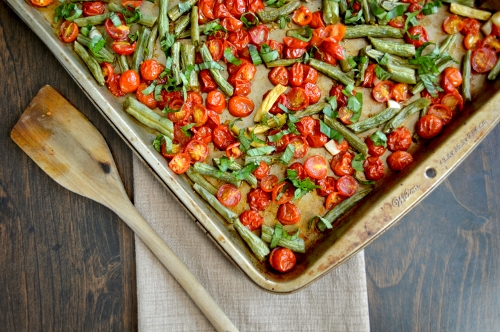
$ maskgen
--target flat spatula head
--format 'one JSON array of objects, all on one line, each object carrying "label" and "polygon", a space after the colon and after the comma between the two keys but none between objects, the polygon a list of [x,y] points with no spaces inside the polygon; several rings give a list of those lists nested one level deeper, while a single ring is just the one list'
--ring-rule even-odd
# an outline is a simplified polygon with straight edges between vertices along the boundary
[{"label": "flat spatula head", "polygon": [[45,171],[48,175],[65,188],[108,206],[109,200],[113,199],[113,195],[127,196],[119,176],[112,156],[104,139],[97,129],[89,122],[87,118],[74,107],[61,95],[50,86],[45,86],[39,92],[25,111],[11,132],[11,137],[19,147]]}]

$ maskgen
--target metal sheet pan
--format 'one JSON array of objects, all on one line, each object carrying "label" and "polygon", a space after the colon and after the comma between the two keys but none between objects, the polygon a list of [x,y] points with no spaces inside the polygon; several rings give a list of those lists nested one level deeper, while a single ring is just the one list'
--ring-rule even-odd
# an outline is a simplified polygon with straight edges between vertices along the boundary
[{"label": "metal sheet pan", "polygon": [[[476,79],[473,86],[474,100],[436,139],[416,145],[411,149],[415,162],[401,173],[392,173],[347,215],[336,222],[333,229],[307,243],[307,254],[298,256],[297,266],[292,272],[284,275],[272,272],[267,263],[261,263],[256,259],[232,228],[193,191],[187,180],[172,173],[168,167],[166,160],[152,148],[151,142],[153,134],[140,126],[122,110],[121,103],[109,93],[105,87],[98,86],[88,70],[68,46],[60,42],[45,17],[44,9],[38,10],[21,0],[5,0],[36,34],[41,38],[102,114],[136,154],[150,169],[157,178],[178,200],[214,242],[253,282],[267,291],[285,293],[296,291],[316,280],[344,262],[375,239],[396,222],[429,193],[452,171],[456,168],[494,127],[500,119],[499,95],[500,82],[487,83],[482,79]],[[430,29],[440,30],[440,21],[434,18],[422,22]],[[462,51],[458,45],[455,57],[460,60]]]}]

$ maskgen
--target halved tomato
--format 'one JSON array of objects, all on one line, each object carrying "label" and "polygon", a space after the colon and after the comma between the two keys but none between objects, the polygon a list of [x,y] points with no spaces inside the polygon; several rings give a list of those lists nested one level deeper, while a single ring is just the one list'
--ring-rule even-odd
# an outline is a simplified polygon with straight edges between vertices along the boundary
[{"label": "halved tomato", "polygon": [[198,162],[202,162],[207,158],[209,151],[208,145],[204,142],[199,140],[194,139],[189,142],[187,146],[185,147],[184,152],[185,153],[189,156],[192,163]]},{"label": "halved tomato", "polygon": [[220,203],[227,207],[233,207],[237,205],[240,201],[241,199],[241,193],[238,188],[231,184],[224,184],[219,188],[217,193],[216,196]]},{"label": "halved tomato", "polygon": [[314,179],[321,179],[325,177],[327,175],[328,171],[328,164],[324,158],[318,155],[315,155],[310,157],[305,161],[304,166],[306,174],[310,177]]},{"label": "halved tomato", "polygon": [[174,173],[178,174],[182,174],[186,172],[189,169],[190,165],[190,156],[185,153],[180,153],[176,155],[175,155],[169,163],[169,167]]}]

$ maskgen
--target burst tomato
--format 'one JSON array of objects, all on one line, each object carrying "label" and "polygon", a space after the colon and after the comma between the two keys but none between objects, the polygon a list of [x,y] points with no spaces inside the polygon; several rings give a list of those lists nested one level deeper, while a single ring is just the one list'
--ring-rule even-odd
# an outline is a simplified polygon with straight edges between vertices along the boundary
[{"label": "burst tomato", "polygon": [[242,224],[251,231],[257,230],[259,228],[263,225],[263,218],[257,211],[251,210],[247,210],[240,214],[239,219]]},{"label": "burst tomato", "polygon": [[395,84],[392,90],[392,99],[393,99],[398,102],[403,102],[409,99],[410,95],[409,87],[408,84],[404,83],[399,83]]},{"label": "burst tomato", "polygon": [[136,46],[136,42],[130,43],[126,41],[114,41],[111,46],[114,52],[115,51],[117,54],[122,55],[128,55],[132,54],[135,50]]},{"label": "burst tomato", "polygon": [[249,33],[245,30],[241,29],[239,30],[234,32],[230,32],[228,35],[227,41],[234,45],[237,50],[241,51],[245,50],[250,42],[250,38]]},{"label": "burst tomato", "polygon": [[441,81],[441,86],[444,90],[446,92],[453,92],[458,87],[462,84],[462,75],[461,73],[458,69],[451,67],[444,69],[443,75]]},{"label": "burst tomato", "polygon": [[207,158],[209,151],[208,145],[204,142],[199,140],[194,139],[189,142],[187,146],[185,147],[184,152],[185,153],[189,156],[192,163],[198,162],[202,162]]},{"label": "burst tomato", "polygon": [[233,207],[237,205],[240,201],[241,199],[241,193],[238,188],[234,186],[231,184],[223,184],[218,190],[216,196],[220,203],[227,207]]},{"label": "burst tomato", "polygon": [[252,100],[244,96],[232,96],[229,100],[229,106],[228,104],[229,113],[234,116],[237,117],[245,117],[249,115],[253,112],[254,108],[254,104]]},{"label": "burst tomato", "polygon": [[294,48],[286,47],[284,51],[284,55],[286,59],[297,59],[302,57],[305,52],[306,54],[306,49],[304,48]]},{"label": "burst tomato", "polygon": [[121,74],[119,81],[120,88],[123,93],[130,93],[136,91],[140,84],[140,79],[139,75],[135,70],[131,69],[126,71]]},{"label": "burst tomato", "polygon": [[204,93],[212,91],[217,89],[218,86],[216,82],[213,78],[209,70],[208,69],[204,69],[199,72],[199,76],[200,88],[201,92]]},{"label": "burst tomato", "polygon": [[263,191],[268,192],[272,192],[275,186],[278,184],[279,180],[277,176],[272,174],[265,176],[261,181],[260,186]]},{"label": "burst tomato", "polygon": [[304,49],[308,46],[308,42],[303,41],[296,38],[290,37],[283,37],[283,42],[287,47],[295,49]]},{"label": "burst tomato", "polygon": [[247,201],[250,207],[250,209],[259,211],[263,211],[269,206],[271,202],[271,198],[268,192],[266,192],[263,190],[259,188],[255,189],[253,189],[248,193],[247,197]]},{"label": "burst tomato", "polygon": [[364,80],[362,84],[362,86],[367,88],[371,88],[373,87],[373,83],[376,76],[375,73],[376,64],[369,64],[365,72],[365,75]]},{"label": "burst tomato", "polygon": [[474,51],[481,47],[482,44],[482,40],[480,35],[479,32],[475,32],[477,33],[470,33],[465,36],[464,41],[464,45],[466,49]]},{"label": "burst tomato", "polygon": [[479,31],[481,26],[479,22],[476,19],[472,18],[466,18],[462,20],[464,26],[460,32],[465,36],[471,33],[473,34],[477,34]]},{"label": "burst tomato", "polygon": [[387,158],[387,162],[390,169],[394,171],[400,171],[406,167],[413,162],[413,158],[411,154],[405,151],[397,151],[393,153]]},{"label": "burst tomato", "polygon": [[489,48],[485,47],[481,47],[472,53],[471,61],[473,70],[478,73],[485,73],[491,70],[494,66],[497,61],[497,56],[495,52]]},{"label": "burst tomato", "polygon": [[443,123],[441,119],[434,115],[427,114],[421,117],[420,117],[417,123],[416,127],[416,131],[419,136],[425,139],[429,139],[434,137],[440,133],[443,127]]},{"label": "burst tomato", "polygon": [[149,86],[145,83],[141,83],[138,87],[136,91],[136,97],[140,102],[144,104],[151,109],[152,109],[156,108],[158,103],[154,97],[154,93],[153,91],[146,95],[142,92],[145,91],[148,87]]},{"label": "burst tomato", "polygon": [[229,17],[222,19],[221,24],[222,28],[223,27],[228,31],[237,31],[241,29],[243,25],[243,22],[233,17]]},{"label": "burst tomato", "polygon": [[441,99],[441,103],[451,109],[452,113],[456,114],[462,110],[464,105],[463,97],[456,90],[452,92],[445,94]]},{"label": "burst tomato", "polygon": [[277,204],[284,204],[292,200],[294,196],[295,189],[292,184],[286,181],[279,183],[273,187],[272,192],[272,201]]},{"label": "burst tomato", "polygon": [[278,209],[277,217],[280,222],[284,225],[292,225],[298,223],[300,220],[301,216],[299,208],[294,204],[289,202],[282,204]]},{"label": "burst tomato", "polygon": [[262,44],[267,42],[269,38],[269,30],[263,23],[259,25],[252,28],[248,31],[251,42],[256,45],[262,45]]},{"label": "burst tomato", "polygon": [[278,66],[271,69],[271,70],[268,74],[268,78],[271,83],[276,86],[276,85],[280,84],[284,86],[287,86],[289,81],[288,79],[289,75],[288,76],[288,71],[285,67],[281,66]]},{"label": "burst tomato", "polygon": [[196,122],[196,126],[198,127],[203,125],[207,122],[208,118],[208,112],[206,108],[201,104],[194,104],[192,107],[192,119],[195,124]]},{"label": "burst tomato", "polygon": [[302,118],[296,123],[296,127],[299,132],[302,136],[307,138],[308,135],[310,135],[314,134],[315,128],[317,121],[319,124],[319,121],[315,119],[310,116],[306,116]]},{"label": "burst tomato", "polygon": [[430,107],[427,112],[428,115],[432,115],[436,116],[442,120],[443,124],[443,125],[447,125],[451,120],[453,114],[452,110],[448,107],[442,104],[437,104],[430,106]]},{"label": "burst tomato", "polygon": [[182,130],[183,126],[183,124],[174,124],[174,142],[175,142],[184,147],[191,141],[192,137],[190,136]]},{"label": "burst tomato", "polygon": [[115,40],[122,41],[127,39],[131,28],[126,25],[126,21],[121,13],[117,13],[116,15],[117,15],[121,22],[121,26],[116,27],[109,17],[105,22],[105,28],[108,35]]},{"label": "burst tomato", "polygon": [[328,210],[330,210],[341,202],[344,198],[339,192],[331,192],[327,197],[325,203],[325,208]]},{"label": "burst tomato", "polygon": [[344,151],[343,151],[333,156],[333,157],[330,163],[330,166],[333,171],[337,176],[352,175],[353,175],[355,171],[352,167],[351,163],[353,158],[353,156],[350,152]]},{"label": "burst tomato", "polygon": [[415,26],[408,29],[408,34],[405,34],[404,39],[406,43],[414,45],[417,48],[421,46],[425,43],[429,41],[428,35],[427,32],[424,27],[420,26]]},{"label": "burst tomato", "polygon": [[261,180],[266,177],[270,173],[270,169],[268,165],[262,161],[261,161],[257,169],[256,169],[251,173],[258,179],[256,180]]},{"label": "burst tomato", "polygon": [[325,177],[327,175],[328,171],[328,165],[325,159],[319,155],[315,155],[310,157],[305,161],[304,166],[306,174],[310,177],[314,179],[321,179]]},{"label": "burst tomato", "polygon": [[412,142],[411,137],[411,133],[406,127],[400,127],[393,130],[387,137],[387,145],[389,150],[393,152],[396,151],[404,151],[408,150]]},{"label": "burst tomato", "polygon": [[195,131],[195,133],[193,137],[193,139],[202,141],[207,144],[210,144],[208,143],[212,142],[212,129],[206,126],[201,126],[203,127],[196,128],[192,128],[193,131]]},{"label": "burst tomato", "polygon": [[271,267],[275,270],[279,272],[284,273],[290,271],[294,267],[296,263],[296,259],[295,255],[291,250],[287,248],[278,247],[273,249],[270,255],[269,260]]},{"label": "burst tomato", "polygon": [[164,158],[168,159],[172,158],[177,154],[182,152],[182,146],[179,144],[177,144],[173,143],[172,146],[171,151],[167,151],[167,147],[165,141],[163,141],[161,145],[161,153]]},{"label": "burst tomato", "polygon": [[231,159],[236,159],[240,157],[243,153],[239,146],[240,146],[240,142],[235,142],[227,147],[226,150],[226,156]]},{"label": "burst tomato", "polygon": [[358,184],[357,180],[353,177],[349,175],[344,175],[337,180],[336,184],[336,188],[339,193],[340,194],[344,196],[349,197],[355,194],[358,186]]},{"label": "burst tomato", "polygon": [[321,27],[323,28],[326,26],[323,20],[321,11],[317,11],[312,13],[312,18],[310,24],[309,22],[309,26],[313,29],[316,29]]},{"label": "burst tomato", "polygon": [[92,16],[99,15],[103,14],[105,10],[105,6],[104,2],[100,1],[94,1],[92,2],[84,2],[82,6],[83,15],[87,17],[88,16]]},{"label": "burst tomato", "polygon": [[268,142],[268,145],[274,146],[276,148],[276,152],[280,152],[284,151],[289,143],[289,135],[284,135],[276,141],[270,141],[269,137],[277,137],[274,135],[277,135],[281,133],[281,129],[276,129],[269,131],[269,134],[267,138]]},{"label": "burst tomato", "polygon": [[287,105],[284,105],[289,109],[295,111],[301,110],[309,106],[309,98],[306,93],[305,90],[299,87],[292,87],[286,94],[287,101]]},{"label": "burst tomato", "polygon": [[307,178],[303,164],[300,163],[300,162],[296,162],[291,165],[290,166],[288,169],[295,171],[298,179],[303,180]]},{"label": "burst tomato", "polygon": [[213,129],[212,136],[212,140],[214,144],[215,147],[222,151],[226,150],[228,146],[236,142],[236,140],[231,133],[230,130],[227,125],[220,125]]},{"label": "burst tomato", "polygon": [[335,178],[330,176],[329,176],[324,177],[324,178],[316,180],[316,185],[320,186],[321,187],[316,189],[318,195],[322,197],[326,197],[330,194],[336,190],[336,185],[335,187],[336,182]]},{"label": "burst tomato", "polygon": [[288,75],[289,79],[289,84],[296,87],[301,86],[303,82],[303,79],[304,73],[302,64],[299,62],[297,62],[290,67]]},{"label": "burst tomato", "polygon": [[366,179],[375,181],[380,179],[384,177],[384,165],[382,161],[381,161],[379,157],[374,156],[372,157],[368,157],[363,164],[364,173],[366,178]]},{"label": "burst tomato", "polygon": [[463,29],[465,24],[464,23],[461,18],[456,15],[451,15],[446,18],[443,22],[443,29],[446,33],[451,35],[459,32]]},{"label": "burst tomato", "polygon": [[304,157],[307,153],[309,148],[309,145],[307,141],[304,137],[300,136],[295,136],[290,139],[289,144],[293,145],[295,149],[294,152],[294,158],[300,158]]},{"label": "burst tomato", "polygon": [[167,117],[174,123],[185,124],[188,120],[192,113],[192,109],[187,105],[185,104],[177,111],[168,113]]},{"label": "burst tomato", "polygon": [[218,113],[218,114],[222,114],[223,111],[226,107],[226,101],[225,97],[223,93],[217,90],[212,90],[214,91],[211,91],[207,94],[206,103],[207,108],[212,110]]},{"label": "burst tomato", "polygon": [[395,84],[389,81],[380,81],[374,88],[372,91],[372,96],[377,102],[384,103],[388,101],[392,96],[392,92]]}]

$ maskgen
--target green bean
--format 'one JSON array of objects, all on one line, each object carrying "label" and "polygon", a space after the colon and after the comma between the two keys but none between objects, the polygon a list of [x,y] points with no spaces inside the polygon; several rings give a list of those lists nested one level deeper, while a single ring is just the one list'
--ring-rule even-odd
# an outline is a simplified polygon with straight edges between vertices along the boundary
[{"label": "green bean", "polygon": [[202,187],[206,190],[212,195],[216,195],[218,191],[218,189],[209,182],[199,173],[195,171],[190,166],[186,172],[186,175],[195,183]]},{"label": "green bean", "polygon": [[[96,0],[68,0],[71,2],[89,2],[93,1],[92,2]],[[108,0],[102,0],[103,2],[107,3],[110,1]]]},{"label": "green bean", "polygon": [[268,156],[246,156],[245,159],[245,165],[252,164],[250,163],[259,164],[261,163],[259,162],[263,162],[269,165],[271,165],[277,162],[279,159],[274,157]]},{"label": "green bean", "polygon": [[474,0],[442,0],[443,2],[448,3],[455,3],[470,7],[474,8]]},{"label": "green bean", "polygon": [[177,42],[176,42],[172,45],[171,49],[172,65],[172,73],[173,77],[177,83],[177,85],[179,85],[181,81],[180,72],[181,68],[180,61],[181,47],[181,43]]},{"label": "green bean", "polygon": [[[168,10],[169,0],[159,0],[159,5],[158,24],[159,38],[160,42],[164,40],[167,36],[169,33],[169,18],[167,14]],[[174,7],[175,8],[178,6]]]},{"label": "green bean", "polygon": [[[186,0],[186,1],[178,3],[177,5],[173,7],[168,10],[168,16],[172,21],[176,21],[182,14],[187,12],[191,10],[191,7],[195,5],[196,4],[198,0]],[[167,27],[167,31],[168,33],[168,29]]]},{"label": "green bean", "polygon": [[[301,238],[297,238],[293,240],[288,239],[281,237],[278,242],[277,246],[287,248],[295,252],[305,253],[305,241]],[[261,238],[264,242],[271,243],[273,235],[275,231],[274,228],[263,224],[261,230]]]},{"label": "green bean", "polygon": [[92,26],[104,24],[105,20],[109,17],[109,14],[105,13],[107,14],[102,14],[98,15],[83,17],[78,18],[73,21],[75,23],[80,27],[84,27],[90,25],[94,25]]},{"label": "green bean", "polygon": [[[332,223],[341,216],[354,207],[355,204],[365,197],[371,192],[372,188],[366,188],[359,191],[352,196],[344,200],[327,213],[323,218],[327,220],[328,222]],[[318,223],[318,228],[322,231],[326,230],[326,226],[322,222]]]},{"label": "green bean", "polygon": [[239,218],[235,218],[233,222],[234,227],[243,239],[247,244],[251,250],[260,261],[264,261],[267,255],[269,255],[270,251],[266,243],[257,236],[251,231],[244,226],[239,220]]},{"label": "green bean", "polygon": [[[464,55],[462,67],[463,65],[462,77],[463,75],[462,91],[465,101],[469,101],[472,99],[471,94],[471,57],[472,51],[468,49]],[[496,65],[489,73],[488,78],[491,80],[495,78],[496,74],[492,74],[495,76],[491,76],[495,67],[497,67],[497,75],[500,70],[500,61],[497,61]]]},{"label": "green bean", "polygon": [[[209,26],[215,23],[219,24],[220,20],[219,19],[215,19],[204,24],[199,25],[199,28],[200,34],[205,32],[203,31]],[[191,34],[191,32],[189,31],[184,31],[178,35],[177,38],[177,39],[181,39],[190,38]]]},{"label": "green bean", "polygon": [[417,112],[430,105],[430,100],[426,98],[420,98],[406,106],[395,116],[388,122],[385,125],[382,130],[386,134],[399,127],[412,115]]},{"label": "green bean", "polygon": [[371,15],[371,10],[369,5],[368,0],[361,0],[361,6],[363,11],[363,15],[366,23],[370,23],[372,24],[376,23],[375,20],[374,16]]},{"label": "green bean", "polygon": [[379,126],[383,124],[388,121],[396,115],[401,111],[401,109],[393,108],[387,108],[374,116],[346,126],[355,132],[356,134],[362,132],[366,131]]},{"label": "green bean", "polygon": [[339,62],[341,69],[344,73],[348,73],[349,72],[353,69],[349,63],[346,56],[345,55],[345,51],[343,51],[344,59],[340,60],[339,61]]},{"label": "green bean", "polygon": [[344,73],[336,67],[329,64],[325,62],[312,58],[309,61],[309,65],[320,72],[329,77],[340,82],[345,85],[353,84],[355,83],[353,79]]},{"label": "green bean", "polygon": [[357,87],[363,83],[365,78],[365,74],[369,64],[369,59],[366,53],[366,49],[372,46],[366,46],[360,50],[359,55],[360,59],[358,63],[358,68],[359,76],[357,81],[356,82]]},{"label": "green bean", "polygon": [[454,34],[452,35],[448,35],[439,45],[441,55],[442,54],[446,53],[450,53],[451,50],[456,44],[458,34]]},{"label": "green bean", "polygon": [[387,69],[388,71],[391,75],[391,80],[401,83],[414,84],[416,84],[416,74],[414,69],[404,67],[395,65],[389,63],[388,65],[387,63]]},{"label": "green bean", "polygon": [[[97,60],[100,62],[107,62],[112,63],[114,60],[114,54],[107,50],[105,46],[102,49],[97,52]],[[77,41],[84,46],[88,48],[89,48],[91,43],[91,39],[81,34],[80,33],[77,37]]]},{"label": "green bean", "polygon": [[384,1],[381,3],[381,7],[387,11],[390,11],[397,7],[397,6],[402,5],[405,7],[405,11],[407,11],[407,10],[410,5],[410,3],[397,2],[389,1]]},{"label": "green bean", "polygon": [[[181,55],[183,71],[185,72],[189,70],[189,67],[193,67],[195,64],[195,46],[190,44],[181,44]],[[188,85],[186,88],[189,90],[199,90],[199,86],[200,86],[197,73],[195,71],[191,71],[188,80]]]},{"label": "green bean", "polygon": [[368,155],[368,148],[366,144],[355,134],[352,131],[336,120],[329,117],[325,115],[324,119],[324,123],[338,132],[339,132],[354,149],[359,152],[366,156]]},{"label": "green bean", "polygon": [[270,23],[275,21],[279,19],[280,16],[284,16],[290,14],[301,6],[300,1],[296,1],[294,0],[289,2],[283,6],[282,7],[267,11],[261,11],[256,13],[262,23]]},{"label": "green bean", "polygon": [[158,34],[158,27],[156,24],[151,31],[150,35],[148,39],[146,49],[147,51],[145,56],[145,60],[148,60],[153,58],[154,52],[156,45],[156,41]]},{"label": "green bean", "polygon": [[139,32],[139,36],[137,42],[136,48],[133,54],[131,68],[139,72],[140,65],[141,65],[144,60],[148,40],[151,33],[150,29],[146,27],[143,27],[142,32]]},{"label": "green bean", "polygon": [[76,41],[75,41],[74,45],[74,49],[76,53],[80,56],[96,80],[98,84],[102,86],[105,84],[105,80],[102,71],[98,62],[95,58],[93,58],[81,44]]},{"label": "green bean", "polygon": [[[183,15],[179,20],[178,19],[174,27],[174,31],[173,32],[177,39],[183,32],[184,32],[189,25],[190,23],[190,18],[191,20],[190,14],[185,14],[187,15]],[[190,30],[188,36],[192,35],[191,34]]]},{"label": "green bean", "polygon": [[339,11],[341,15],[344,15],[348,9],[348,7],[347,0],[340,0],[339,3]]},{"label": "green bean", "polygon": [[[210,68],[209,70],[212,75],[213,78],[218,85],[222,92],[226,94],[228,96],[232,96],[234,92],[234,89],[232,85],[227,82],[227,81],[222,75],[219,70],[214,68]],[[200,49],[200,53],[203,60],[203,61],[208,62],[212,62],[213,60],[209,50],[205,43],[204,43]]]},{"label": "green bean", "polygon": [[324,21],[326,25],[337,24],[340,18],[340,16],[339,18],[340,12],[339,3],[334,0],[322,0],[323,21]]},{"label": "green bean", "polygon": [[306,116],[309,116],[320,113],[325,107],[329,105],[328,103],[324,102],[318,102],[318,103],[311,105],[304,109],[296,112],[292,115],[295,117],[300,119]]},{"label": "green bean", "polygon": [[388,26],[361,25],[355,26],[346,26],[346,33],[344,37],[345,39],[349,39],[367,37],[392,38],[403,38],[403,30],[401,29]]},{"label": "green bean", "polygon": [[422,117],[426,115],[428,111],[429,107],[429,106],[425,107],[420,111],[420,117]]},{"label": "green bean", "polygon": [[[440,59],[436,61],[436,67],[438,71],[438,74],[442,72],[447,68],[452,66],[455,62],[455,60],[451,59]],[[419,81],[413,88],[412,90],[412,94],[416,94],[424,90],[425,86],[423,82]]]},{"label": "green bean", "polygon": [[418,67],[417,65],[413,65],[408,62],[408,60],[392,55],[381,52],[375,49],[367,49],[366,52],[367,55],[378,62],[380,62],[385,55],[387,58],[387,63],[390,63],[399,66],[415,69],[419,68]]},{"label": "green bean", "polygon": [[397,42],[385,40],[377,39],[379,38],[368,37],[370,41],[374,48],[382,52],[400,56],[408,58],[414,56],[416,52],[415,45],[409,44],[402,42]]},{"label": "green bean", "polygon": [[231,184],[239,188],[241,185],[241,180],[238,180],[233,174],[226,172],[221,171],[212,166],[202,163],[198,162],[193,165],[194,169],[194,170],[203,175],[206,175],[220,180]]},{"label": "green bean", "polygon": [[191,42],[195,47],[199,46],[200,42],[200,34],[198,22],[198,9],[197,5],[192,7],[191,16]]},{"label": "green bean", "polygon": [[[258,182],[257,178],[251,173],[244,179],[252,188],[257,188]],[[239,164],[235,162],[232,162],[228,167],[229,170],[234,171],[239,171],[244,168]],[[213,158],[214,163],[218,166],[220,165],[220,158]]]},{"label": "green bean", "polygon": [[218,212],[230,223],[233,223],[233,221],[238,219],[238,215],[220,203],[216,197],[207,190],[200,185],[196,183],[193,185],[193,189]]},{"label": "green bean", "polygon": [[118,58],[118,62],[121,72],[122,73],[130,69],[128,62],[127,56],[125,55],[120,55]]},{"label": "green bean", "polygon": [[290,66],[298,62],[301,62],[301,58],[296,58],[298,59],[280,59],[272,61],[265,63],[266,67],[269,68],[277,67],[281,66],[286,67]]},{"label": "green bean", "polygon": [[[151,27],[155,24],[158,18],[155,16],[145,14],[141,12],[140,19],[136,23],[150,27]],[[115,3],[109,3],[108,6],[108,10],[112,12],[124,13],[128,10],[124,7]]]},{"label": "green bean", "polygon": [[129,95],[125,100],[123,104],[124,110],[135,118],[140,122],[148,127],[155,129],[161,133],[173,139],[173,135],[174,127],[173,122],[167,118],[163,117],[155,112],[145,105],[141,103]]},{"label": "green bean", "polygon": [[[491,70],[487,77],[489,81],[490,80],[495,80],[498,75],[500,72],[500,58],[499,58],[494,66]],[[470,56],[468,61],[469,67],[469,72],[470,70]],[[470,84],[470,75],[469,77],[469,86]],[[463,82],[465,83],[465,75],[464,78]],[[470,86],[469,88],[469,96],[470,94]],[[465,65],[465,61],[464,59],[464,63]]]}]

